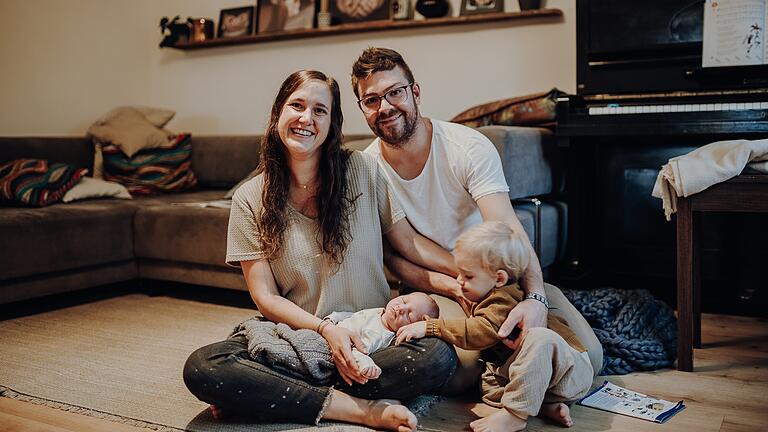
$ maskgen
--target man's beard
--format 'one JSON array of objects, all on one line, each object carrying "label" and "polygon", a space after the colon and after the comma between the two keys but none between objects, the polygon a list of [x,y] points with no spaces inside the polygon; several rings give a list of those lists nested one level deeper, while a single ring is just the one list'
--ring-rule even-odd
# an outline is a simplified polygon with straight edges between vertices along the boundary
[{"label": "man's beard", "polygon": [[419,117],[418,112],[418,107],[414,112],[410,112],[399,110],[394,110],[401,114],[405,124],[402,128],[396,127],[389,127],[385,128],[379,125],[378,122],[374,123],[374,133],[383,141],[393,147],[401,148],[414,134],[417,126]]}]

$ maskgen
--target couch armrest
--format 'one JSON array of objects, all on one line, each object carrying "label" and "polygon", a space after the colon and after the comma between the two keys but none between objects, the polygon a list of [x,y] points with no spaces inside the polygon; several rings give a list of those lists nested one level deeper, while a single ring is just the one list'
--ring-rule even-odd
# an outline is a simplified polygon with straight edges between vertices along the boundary
[{"label": "couch armrest", "polygon": [[482,126],[478,130],[489,138],[494,144],[501,158],[504,174],[510,189],[509,198],[513,200],[528,197],[545,195],[553,192],[556,145],[553,133],[546,129],[534,127],[504,126]]}]

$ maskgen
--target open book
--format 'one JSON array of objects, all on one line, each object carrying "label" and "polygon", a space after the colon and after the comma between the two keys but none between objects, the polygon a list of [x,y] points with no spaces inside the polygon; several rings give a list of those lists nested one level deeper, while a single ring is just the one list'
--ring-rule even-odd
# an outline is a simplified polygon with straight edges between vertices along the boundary
[{"label": "open book", "polygon": [[766,45],[766,24],[768,24],[768,8],[766,0],[706,0],[704,6],[704,15],[702,67],[743,66],[768,64],[768,45]]},{"label": "open book", "polygon": [[683,401],[675,403],[641,394],[624,388],[605,381],[605,382],[582,399],[578,403],[582,405],[633,417],[659,423],[664,423],[677,413],[685,408]]}]

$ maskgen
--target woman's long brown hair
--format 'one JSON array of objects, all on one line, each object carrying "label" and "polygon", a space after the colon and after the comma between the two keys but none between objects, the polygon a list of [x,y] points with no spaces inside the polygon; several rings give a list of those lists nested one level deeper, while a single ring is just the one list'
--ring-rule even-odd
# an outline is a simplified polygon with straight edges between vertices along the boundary
[{"label": "woman's long brown hair", "polygon": [[343,141],[342,127],[343,121],[339,86],[336,80],[318,71],[302,70],[290,74],[282,84],[272,107],[270,119],[262,145],[262,153],[259,166],[264,178],[264,184],[262,192],[262,209],[256,219],[261,239],[261,245],[266,259],[271,261],[280,255],[287,223],[285,210],[288,199],[290,180],[290,170],[287,160],[288,156],[277,129],[279,117],[288,98],[302,85],[311,80],[317,80],[327,84],[332,94],[331,121],[328,135],[321,147],[321,158],[319,168],[320,187],[315,198],[318,211],[318,221],[320,228],[316,238],[323,251],[337,267],[343,262],[345,249],[351,238],[349,224],[349,215],[354,209],[354,200],[347,196],[348,191],[347,170],[350,151],[340,148]]}]

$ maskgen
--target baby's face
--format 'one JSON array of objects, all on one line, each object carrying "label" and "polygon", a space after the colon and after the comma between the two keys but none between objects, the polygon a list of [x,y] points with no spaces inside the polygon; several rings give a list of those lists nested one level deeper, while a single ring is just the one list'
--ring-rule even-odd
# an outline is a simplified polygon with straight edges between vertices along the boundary
[{"label": "baby's face", "polygon": [[397,297],[391,300],[386,306],[382,316],[390,330],[395,331],[404,326],[414,322],[421,321],[424,315],[430,314],[430,303],[426,295],[422,293],[412,293],[407,295]]},{"label": "baby's face", "polygon": [[462,293],[466,298],[474,302],[482,300],[496,285],[496,275],[487,271],[482,265],[479,259],[463,252],[458,249],[454,251],[454,261],[459,271],[459,275],[457,280],[461,287]]}]

